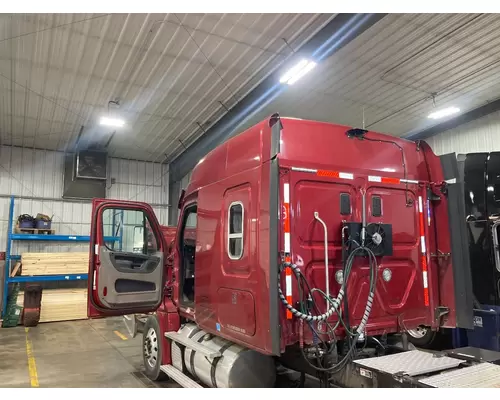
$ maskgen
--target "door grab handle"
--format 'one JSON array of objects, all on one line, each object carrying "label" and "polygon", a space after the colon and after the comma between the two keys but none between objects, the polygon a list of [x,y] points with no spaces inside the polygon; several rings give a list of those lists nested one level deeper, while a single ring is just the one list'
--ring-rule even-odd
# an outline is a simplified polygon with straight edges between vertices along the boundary
[{"label": "door grab handle", "polygon": [[314,215],[315,219],[319,221],[322,225],[324,230],[324,236],[325,258],[325,264],[326,294],[326,298],[327,296],[326,303],[327,311],[329,310],[330,304],[329,278],[328,255],[328,244],[327,227],[324,221],[319,217],[319,213],[315,210]]}]

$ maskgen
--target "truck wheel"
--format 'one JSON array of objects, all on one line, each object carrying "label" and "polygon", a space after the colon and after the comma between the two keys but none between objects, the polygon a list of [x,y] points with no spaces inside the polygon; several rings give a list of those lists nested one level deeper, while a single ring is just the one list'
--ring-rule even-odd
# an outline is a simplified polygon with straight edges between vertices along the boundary
[{"label": "truck wheel", "polygon": [[162,349],[162,343],[159,324],[156,316],[149,316],[144,327],[143,336],[143,360],[145,371],[145,375],[150,379],[154,381],[158,381],[167,379],[167,375],[160,370]]},{"label": "truck wheel", "polygon": [[423,326],[420,326],[415,329],[407,331],[408,339],[411,343],[417,347],[426,348],[430,347],[433,343],[436,337],[436,332],[427,327]]}]

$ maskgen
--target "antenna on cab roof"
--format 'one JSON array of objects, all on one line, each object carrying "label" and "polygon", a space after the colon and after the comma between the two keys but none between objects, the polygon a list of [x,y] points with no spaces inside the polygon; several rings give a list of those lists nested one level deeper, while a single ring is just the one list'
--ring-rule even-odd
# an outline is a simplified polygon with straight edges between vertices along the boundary
[{"label": "antenna on cab roof", "polygon": [[368,132],[368,130],[359,128],[353,128],[346,131],[346,135],[350,138],[354,138],[352,137],[359,138],[363,138],[366,133]]}]

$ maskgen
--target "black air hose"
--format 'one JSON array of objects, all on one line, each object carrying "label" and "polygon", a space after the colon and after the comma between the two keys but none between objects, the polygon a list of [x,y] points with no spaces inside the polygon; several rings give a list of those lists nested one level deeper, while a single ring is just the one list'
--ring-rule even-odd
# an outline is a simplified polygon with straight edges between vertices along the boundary
[{"label": "black air hose", "polygon": [[[354,336],[347,352],[343,358],[337,363],[331,367],[325,368],[314,365],[309,360],[301,348],[302,355],[312,368],[318,371],[335,373],[344,368],[355,350],[357,342],[367,323],[373,303],[377,277],[377,265],[376,258],[373,252],[368,248],[361,246],[352,251],[346,262],[346,272],[342,286],[336,299],[328,298],[322,290],[315,288],[311,289],[310,292],[319,292],[325,299],[329,301],[333,308],[326,313],[318,316],[314,316],[302,313],[298,311],[286,301],[279,283],[278,284],[279,295],[281,300],[288,310],[298,317],[308,321],[316,321],[325,320],[336,311],[340,322],[342,322],[347,334]],[[368,255],[370,268],[370,287],[364,314],[360,323],[357,328],[355,333],[350,332],[342,319],[342,314],[339,308],[345,288],[356,254],[364,250]],[[282,264],[291,268],[298,279],[302,274],[300,270],[296,265],[289,263]]]},{"label": "black air hose", "polygon": [[[336,299],[328,298],[324,292],[315,288],[310,291],[317,291],[333,306],[326,313],[319,315],[306,314],[301,312],[288,303],[281,288],[281,281],[278,279],[278,290],[280,299],[285,306],[293,315],[306,321],[323,321],[328,319],[335,312],[341,318],[341,312],[339,307],[342,301],[345,292],[345,288],[350,274],[356,253],[363,251],[368,253],[370,261],[370,289],[364,313],[360,323],[357,328],[357,337],[362,332],[367,322],[373,303],[376,283],[377,265],[375,256],[371,250],[365,247],[361,246],[352,251],[346,262],[346,272],[340,289]],[[294,264],[285,261],[282,266],[291,268],[297,279],[300,279],[300,269]]]}]

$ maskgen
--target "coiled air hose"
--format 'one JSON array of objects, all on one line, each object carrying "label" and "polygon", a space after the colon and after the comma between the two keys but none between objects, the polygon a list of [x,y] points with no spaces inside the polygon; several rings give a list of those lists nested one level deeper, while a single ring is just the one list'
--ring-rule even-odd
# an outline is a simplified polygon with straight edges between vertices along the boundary
[{"label": "coiled air hose", "polygon": [[[363,331],[367,323],[373,304],[376,286],[377,274],[377,262],[374,253],[368,248],[363,245],[358,245],[349,255],[346,261],[345,274],[343,282],[336,298],[332,299],[319,289],[315,288],[310,290],[311,297],[314,292],[320,293],[332,306],[327,312],[320,315],[312,315],[301,312],[288,303],[281,288],[281,279],[278,280],[278,292],[281,301],[285,306],[293,315],[306,321],[325,321],[336,312],[340,321],[344,327],[348,335],[354,336],[352,343],[348,351],[341,361],[334,365],[328,368],[323,368],[311,365],[315,369],[319,371],[330,372],[336,372],[345,366],[356,347],[357,340]],[[370,269],[370,279],[369,292],[363,316],[354,334],[349,330],[342,319],[342,313],[340,307],[351,270],[354,262],[355,256],[360,253],[364,253],[368,254]],[[281,271],[289,266],[298,280],[303,276],[299,268],[295,264],[288,262],[284,262]]]},{"label": "coiled air hose", "polygon": [[[372,251],[365,247],[360,246],[353,250],[346,261],[346,269],[344,279],[336,299],[328,298],[324,292],[315,288],[311,292],[319,292],[324,298],[330,302],[332,308],[325,313],[318,315],[304,314],[289,304],[283,293],[280,280],[278,280],[278,290],[280,299],[285,306],[295,317],[300,318],[306,321],[322,321],[326,320],[336,312],[340,315],[339,306],[342,301],[349,275],[351,271],[354,259],[357,253],[367,251],[370,261],[370,287],[364,313],[356,332],[361,333],[366,325],[373,303],[375,292],[377,268],[376,258]],[[284,268],[290,267],[297,279],[300,279],[300,269],[294,264],[287,262],[282,264]]]},{"label": "coiled air hose", "polygon": [[[325,313],[320,315],[315,315],[307,314],[303,313],[292,306],[287,300],[283,293],[280,280],[278,278],[278,291],[280,299],[285,306],[295,317],[302,319],[308,322],[311,321],[323,321],[329,318],[336,310],[342,299],[344,291],[344,286],[342,286],[340,290],[336,299],[331,299],[329,300],[333,307]],[[300,278],[300,269],[294,264],[289,262],[285,262],[281,266],[291,268],[298,281]]]}]

